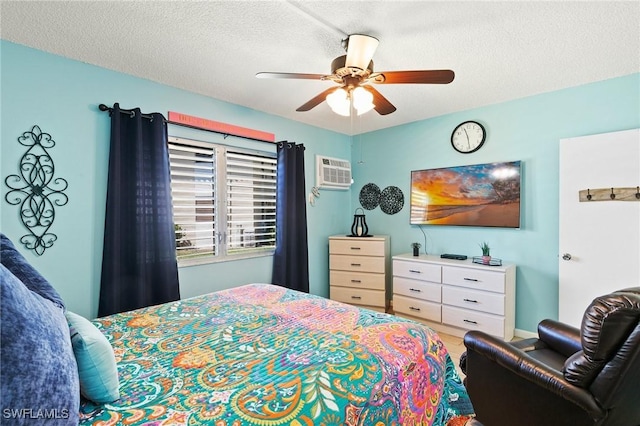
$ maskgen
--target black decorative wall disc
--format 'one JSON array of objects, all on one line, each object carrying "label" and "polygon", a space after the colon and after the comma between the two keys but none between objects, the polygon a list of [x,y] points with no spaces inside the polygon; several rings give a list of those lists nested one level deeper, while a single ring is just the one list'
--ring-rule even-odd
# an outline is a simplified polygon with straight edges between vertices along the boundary
[{"label": "black decorative wall disc", "polygon": [[372,210],[376,208],[380,203],[381,191],[377,185],[373,183],[369,183],[364,185],[360,192],[359,197],[359,201],[363,208],[368,210]]},{"label": "black decorative wall disc", "polygon": [[382,192],[380,198],[380,207],[383,212],[387,214],[392,215],[397,213],[402,210],[404,203],[404,196],[402,192],[398,187],[394,186],[387,186]]}]

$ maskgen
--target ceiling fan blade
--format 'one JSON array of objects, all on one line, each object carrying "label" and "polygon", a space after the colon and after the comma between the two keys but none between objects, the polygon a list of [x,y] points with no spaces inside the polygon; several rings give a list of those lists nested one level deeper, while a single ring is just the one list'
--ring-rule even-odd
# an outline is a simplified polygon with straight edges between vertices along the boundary
[{"label": "ceiling fan blade", "polygon": [[353,34],[348,36],[346,43],[347,53],[345,62],[345,66],[358,68],[362,70],[366,70],[373,57],[375,51],[379,43],[379,41],[375,38],[370,36],[359,34]]},{"label": "ceiling fan blade", "polygon": [[381,93],[371,86],[360,86],[366,90],[373,95],[373,99],[374,109],[381,115],[387,115],[396,111],[396,107],[387,100]]},{"label": "ceiling fan blade", "polygon": [[339,87],[334,87],[327,89],[314,97],[300,107],[295,110],[301,112],[309,111],[310,110],[326,100],[327,95],[339,89]]},{"label": "ceiling fan blade", "polygon": [[294,73],[270,72],[261,72],[256,74],[257,78],[291,79],[304,79],[319,80],[323,80],[327,78],[327,76],[322,74],[316,74]]},{"label": "ceiling fan blade", "polygon": [[414,71],[387,71],[376,73],[370,77],[370,81],[380,84],[446,84],[450,83],[454,80],[455,74],[453,70],[416,70]]}]

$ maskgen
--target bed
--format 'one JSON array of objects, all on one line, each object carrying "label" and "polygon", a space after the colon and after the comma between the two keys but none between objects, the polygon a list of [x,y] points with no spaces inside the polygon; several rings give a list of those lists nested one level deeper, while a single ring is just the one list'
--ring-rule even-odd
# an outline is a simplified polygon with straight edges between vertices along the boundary
[{"label": "bed", "polygon": [[320,426],[343,425],[384,426],[438,425],[461,426],[473,421],[473,407],[443,343],[434,331],[415,322],[267,284],[252,284],[210,294],[105,317],[91,321],[68,310],[62,298],[48,281],[31,266],[6,236],[0,232],[0,411],[3,421],[17,426],[39,424],[62,426],[93,425],[199,425],[230,426],[249,425]]},{"label": "bed", "polygon": [[433,330],[418,323],[267,284],[251,284],[202,296],[96,319],[92,322],[108,338],[116,358],[119,380],[120,398],[113,403],[98,404],[82,399],[80,406],[80,425],[190,425],[209,424],[217,426],[256,425],[357,425],[376,426],[403,425],[462,425],[473,416],[473,408],[446,348]]}]

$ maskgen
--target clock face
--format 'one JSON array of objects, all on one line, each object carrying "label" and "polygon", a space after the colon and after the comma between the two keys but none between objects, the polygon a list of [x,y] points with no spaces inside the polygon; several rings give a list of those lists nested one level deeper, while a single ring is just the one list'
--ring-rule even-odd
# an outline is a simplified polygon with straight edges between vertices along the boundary
[{"label": "clock face", "polygon": [[485,141],[485,137],[486,135],[484,127],[479,123],[472,121],[469,121],[462,123],[455,128],[451,136],[451,143],[454,149],[462,153],[471,153],[477,151],[482,146]]}]

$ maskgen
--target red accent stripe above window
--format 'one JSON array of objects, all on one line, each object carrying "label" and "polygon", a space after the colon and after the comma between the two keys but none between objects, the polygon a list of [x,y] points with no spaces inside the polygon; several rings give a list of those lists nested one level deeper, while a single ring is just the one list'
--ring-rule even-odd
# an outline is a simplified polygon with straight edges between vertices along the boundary
[{"label": "red accent stripe above window", "polygon": [[168,114],[168,121],[171,123],[207,130],[230,135],[268,142],[275,142],[275,134],[262,131],[233,125],[193,116],[177,112],[169,111]]}]

